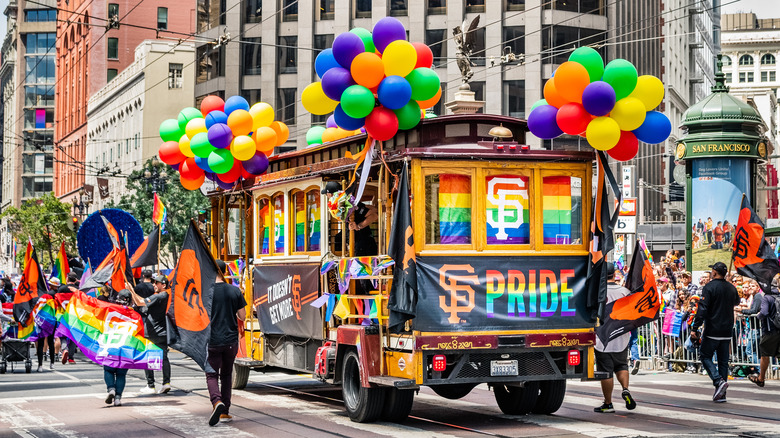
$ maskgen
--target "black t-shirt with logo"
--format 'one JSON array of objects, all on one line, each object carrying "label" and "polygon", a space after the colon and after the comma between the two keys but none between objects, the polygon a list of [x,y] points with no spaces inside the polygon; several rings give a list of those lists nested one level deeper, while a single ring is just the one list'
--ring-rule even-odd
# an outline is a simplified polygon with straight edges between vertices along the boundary
[{"label": "black t-shirt with logo", "polygon": [[145,337],[155,343],[167,344],[167,324],[166,315],[168,299],[169,295],[167,291],[156,293],[144,299],[145,307]]},{"label": "black t-shirt with logo", "polygon": [[238,342],[238,319],[236,314],[239,310],[247,305],[244,297],[239,288],[226,283],[215,283],[212,302],[210,346],[224,346],[231,345]]}]

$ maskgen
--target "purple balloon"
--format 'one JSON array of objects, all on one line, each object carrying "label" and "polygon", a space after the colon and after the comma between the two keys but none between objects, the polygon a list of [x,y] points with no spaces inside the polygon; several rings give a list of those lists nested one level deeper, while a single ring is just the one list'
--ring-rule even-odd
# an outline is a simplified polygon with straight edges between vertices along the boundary
[{"label": "purple balloon", "polygon": [[331,48],[328,48],[319,53],[315,59],[315,70],[318,76],[322,78],[326,72],[332,68],[341,66],[339,64],[333,56],[333,52]]},{"label": "purple balloon", "polygon": [[207,173],[209,173],[213,172],[211,168],[209,167],[207,158],[203,158],[195,156],[194,159],[196,165]]},{"label": "purple balloon", "polygon": [[215,181],[217,179],[217,175],[215,173],[209,172],[205,172],[205,178],[211,181]]},{"label": "purple balloon", "polygon": [[227,183],[218,178],[217,178],[213,181],[221,188],[225,190],[229,190],[235,187],[235,182],[229,183]]},{"label": "purple balloon", "polygon": [[340,65],[346,69],[350,68],[353,59],[359,54],[365,52],[365,48],[361,38],[357,35],[349,32],[345,32],[338,35],[334,40],[332,47],[334,58]]},{"label": "purple balloon", "polygon": [[359,129],[363,127],[365,123],[365,118],[353,118],[347,115],[343,110],[339,104],[334,111],[333,117],[337,126],[345,130],[355,130]]},{"label": "purple balloon", "polygon": [[334,128],[338,127],[338,126],[335,120],[335,116],[334,115],[330,115],[327,120],[326,124],[326,128]]},{"label": "purple balloon", "polygon": [[350,71],[346,68],[336,67],[327,71],[322,78],[322,87],[324,94],[333,100],[340,101],[342,93],[349,87],[356,84],[352,79]]},{"label": "purple balloon", "polygon": [[616,102],[616,93],[612,86],[606,82],[602,81],[596,81],[587,85],[582,95],[582,102],[583,106],[587,112],[594,116],[605,116],[612,110]]},{"label": "purple balloon", "polygon": [[375,47],[379,52],[383,52],[390,43],[397,40],[406,40],[406,30],[402,23],[398,19],[391,17],[384,17],[377,22],[373,28],[372,37]]},{"label": "purple balloon", "polygon": [[253,175],[261,175],[267,170],[268,166],[268,159],[265,154],[261,152],[257,152],[254,156],[248,160],[242,162],[243,168],[249,173]]},{"label": "purple balloon", "polygon": [[179,170],[180,165],[181,163],[178,164],[170,165],[171,168],[178,172]]},{"label": "purple balloon", "polygon": [[528,117],[527,123],[528,127],[532,134],[541,139],[551,139],[559,136],[564,133],[558,126],[556,120],[558,109],[550,105],[541,105],[533,110]]},{"label": "purple balloon", "polygon": [[205,117],[205,122],[207,129],[214,125],[218,123],[227,124],[228,116],[223,111],[215,110],[208,113]]},{"label": "purple balloon", "polygon": [[214,125],[208,129],[208,138],[210,143],[215,147],[223,149],[229,147],[233,139],[233,134],[231,130],[228,125],[220,123]]}]

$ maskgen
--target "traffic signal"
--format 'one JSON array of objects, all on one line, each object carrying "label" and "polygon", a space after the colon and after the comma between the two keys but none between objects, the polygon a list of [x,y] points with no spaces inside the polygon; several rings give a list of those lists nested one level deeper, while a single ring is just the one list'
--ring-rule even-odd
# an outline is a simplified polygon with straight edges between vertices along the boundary
[{"label": "traffic signal", "polygon": [[77,233],[79,228],[79,221],[78,217],[74,216],[72,218],[72,227],[74,232]]}]

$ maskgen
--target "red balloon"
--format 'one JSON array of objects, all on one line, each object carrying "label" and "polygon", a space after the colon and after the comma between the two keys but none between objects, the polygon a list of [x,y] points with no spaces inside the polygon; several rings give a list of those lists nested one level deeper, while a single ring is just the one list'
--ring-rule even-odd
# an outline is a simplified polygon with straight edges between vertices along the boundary
[{"label": "red balloon", "polygon": [[222,111],[224,110],[224,100],[218,96],[214,95],[210,95],[205,97],[201,104],[200,108],[202,113],[204,117],[210,112],[215,110]]},{"label": "red balloon", "polygon": [[411,44],[413,45],[417,54],[417,60],[415,68],[421,68],[419,67],[429,68],[432,66],[433,60],[433,55],[431,50],[428,46],[420,42],[416,42]]},{"label": "red balloon", "polygon": [[608,155],[616,160],[621,161],[627,161],[635,157],[638,152],[638,139],[631,131],[621,131],[621,135],[617,145],[607,151]]},{"label": "red balloon", "polygon": [[188,180],[197,180],[205,176],[204,172],[195,162],[193,157],[187,157],[181,164],[179,168],[179,172],[182,178]]},{"label": "red balloon", "polygon": [[241,165],[241,161],[236,159],[234,163],[232,168],[226,172],[221,174],[217,174],[217,178],[226,183],[234,183],[242,176],[243,170],[243,166]]},{"label": "red balloon", "polygon": [[558,111],[556,117],[556,121],[560,129],[566,133],[572,135],[579,135],[585,131],[590,121],[592,120],[590,115],[584,108],[582,104],[578,103],[568,103],[561,106]]},{"label": "red balloon", "polygon": [[368,134],[373,138],[379,141],[385,141],[390,139],[397,133],[399,125],[398,119],[394,112],[382,106],[378,106],[365,118],[365,128]]},{"label": "red balloon", "polygon": [[161,161],[165,163],[170,165],[174,165],[182,162],[187,158],[180,150],[178,142],[174,141],[169,141],[162,144],[158,150],[158,154]]}]

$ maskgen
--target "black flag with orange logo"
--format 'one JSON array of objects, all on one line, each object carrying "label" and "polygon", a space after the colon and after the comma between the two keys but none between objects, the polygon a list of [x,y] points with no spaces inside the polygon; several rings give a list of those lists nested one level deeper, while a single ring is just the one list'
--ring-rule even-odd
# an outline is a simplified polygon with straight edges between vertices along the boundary
[{"label": "black flag with orange logo", "polygon": [[13,307],[13,317],[23,328],[32,323],[32,311],[38,300],[39,293],[48,293],[48,288],[41,267],[38,261],[36,252],[31,242],[28,241],[25,257],[25,261],[23,273],[14,298]]},{"label": "black flag with orange logo", "polygon": [[389,320],[390,330],[401,331],[406,321],[415,317],[418,297],[417,284],[417,271],[410,204],[410,199],[408,177],[408,167],[405,162],[400,177],[398,193],[394,210],[393,223],[388,249],[389,254],[395,262],[392,287],[388,300]]},{"label": "black flag with orange logo", "polygon": [[203,369],[207,369],[207,355],[210,336],[210,319],[214,285],[217,278],[216,264],[196,226],[191,222],[183,242],[181,253],[171,280],[171,289],[167,312],[169,323],[168,337],[169,345],[190,357]]},{"label": "black flag with orange logo", "polygon": [[80,290],[88,290],[108,284],[116,291],[128,288],[128,284],[133,285],[132,271],[129,268],[126,250],[115,247],[95,269],[92,275],[80,286]]},{"label": "black flag with orange logo", "polygon": [[770,293],[771,281],[780,271],[780,265],[776,255],[766,240],[764,234],[764,224],[752,209],[747,197],[743,196],[739,217],[733,241],[733,261],[737,271],[741,275],[753,278],[765,293]]},{"label": "black flag with orange logo", "polygon": [[637,241],[625,286],[631,294],[607,304],[605,308],[605,315],[600,326],[596,328],[596,334],[605,347],[610,341],[660,317],[661,301],[652,267],[639,242]]},{"label": "black flag with orange logo", "polygon": [[155,226],[147,237],[137,249],[131,257],[131,264],[132,268],[137,268],[154,265],[158,264],[159,238],[160,233],[159,230],[159,226]]}]

